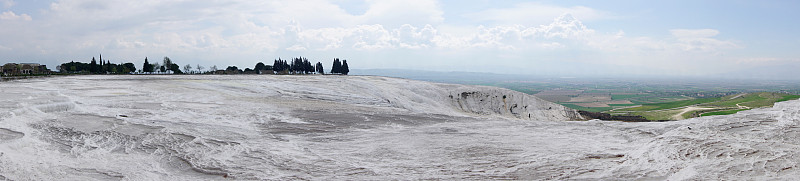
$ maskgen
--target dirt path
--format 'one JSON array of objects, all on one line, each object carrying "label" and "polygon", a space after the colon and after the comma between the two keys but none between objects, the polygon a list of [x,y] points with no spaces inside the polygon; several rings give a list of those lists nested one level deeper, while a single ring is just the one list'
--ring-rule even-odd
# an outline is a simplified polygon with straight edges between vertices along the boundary
[{"label": "dirt path", "polygon": [[737,103],[736,106],[738,106],[739,109],[752,109],[750,107],[746,106],[738,105],[741,103]]},{"label": "dirt path", "polygon": [[618,107],[608,111],[606,112],[612,112],[617,110],[620,109],[633,108],[643,106],[641,105],[636,105],[632,106],[628,106],[622,107]]},{"label": "dirt path", "polygon": [[748,93],[743,93],[739,94],[729,99],[732,100],[742,96],[746,95]]},{"label": "dirt path", "polygon": [[676,114],[671,117],[675,120],[681,120],[685,118],[682,115],[688,112],[698,110],[704,110],[713,109],[715,108],[711,108],[695,107],[685,107],[687,108],[683,108],[682,111],[677,114]]}]

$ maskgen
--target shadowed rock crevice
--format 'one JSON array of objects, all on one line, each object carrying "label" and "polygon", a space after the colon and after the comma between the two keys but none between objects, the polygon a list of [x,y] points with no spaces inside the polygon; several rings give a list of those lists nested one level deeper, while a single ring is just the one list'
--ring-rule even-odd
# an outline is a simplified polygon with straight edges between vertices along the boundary
[{"label": "shadowed rock crevice", "polygon": [[4,142],[13,140],[21,138],[26,134],[19,132],[4,128],[0,128],[0,142]]}]

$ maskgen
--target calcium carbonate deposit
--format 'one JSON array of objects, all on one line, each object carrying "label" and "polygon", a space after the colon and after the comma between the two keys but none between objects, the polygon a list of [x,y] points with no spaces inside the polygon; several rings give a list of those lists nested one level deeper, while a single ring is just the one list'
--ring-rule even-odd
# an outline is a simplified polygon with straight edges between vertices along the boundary
[{"label": "calcium carbonate deposit", "polygon": [[521,93],[500,88],[443,84],[373,76],[280,76],[256,75],[216,76],[210,75],[119,76],[70,76],[0,82],[0,180],[220,180],[231,179],[254,180],[416,180],[420,179],[473,180],[504,179],[527,180],[567,179],[592,180],[685,180],[792,179],[800,177],[798,164],[800,151],[800,101],[778,102],[774,108],[750,110],[727,116],[716,116],[662,123],[632,123],[601,121],[569,121],[583,119],[573,110]]}]

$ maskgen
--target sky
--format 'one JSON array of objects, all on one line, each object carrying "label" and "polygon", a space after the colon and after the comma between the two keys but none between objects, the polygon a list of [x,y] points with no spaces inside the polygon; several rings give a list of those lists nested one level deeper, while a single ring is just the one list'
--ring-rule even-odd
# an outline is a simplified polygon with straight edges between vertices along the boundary
[{"label": "sky", "polygon": [[745,71],[750,75],[770,75],[780,72],[796,75],[800,66],[800,23],[795,22],[800,15],[800,1],[677,0],[673,1],[587,0],[560,1],[470,0],[437,1],[431,0],[289,0],[285,1],[245,0],[150,0],[128,1],[106,0],[0,0],[0,63],[15,62],[34,62],[46,64],[51,69],[64,62],[75,61],[87,62],[101,54],[113,63],[132,62],[140,69],[145,57],[152,61],[159,61],[166,56],[178,64],[225,67],[232,65],[251,68],[258,62],[270,63],[276,58],[306,57],[313,62],[319,61],[329,68],[334,58],[347,59],[351,69],[401,69],[479,72],[510,74],[595,76],[600,75],[644,76],[708,76],[740,74]]}]

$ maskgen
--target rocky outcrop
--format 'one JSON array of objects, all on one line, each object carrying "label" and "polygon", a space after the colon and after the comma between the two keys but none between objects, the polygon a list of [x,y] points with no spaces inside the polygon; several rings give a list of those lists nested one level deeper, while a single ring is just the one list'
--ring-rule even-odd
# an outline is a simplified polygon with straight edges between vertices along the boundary
[{"label": "rocky outcrop", "polygon": [[583,119],[577,111],[527,94],[506,89],[498,88],[476,87],[472,88],[468,87],[461,88],[450,92],[448,96],[452,105],[462,111],[470,113],[485,115],[498,115],[520,119],[535,120],[581,120]]},{"label": "rocky outcrop", "polygon": [[[348,89],[337,89],[343,93],[329,94],[334,95],[323,99],[336,101],[345,100],[349,103],[362,104],[373,106],[387,106],[401,108],[407,110],[411,113],[420,113],[450,115],[466,114],[470,116],[476,115],[485,116],[497,116],[508,118],[543,121],[585,120],[582,116],[575,110],[524,93],[503,88],[487,86],[434,83],[422,81],[395,78],[371,76],[364,76],[348,77],[329,77],[348,79],[339,83]],[[330,91],[314,90],[315,94],[303,94],[307,96],[314,96],[322,98],[320,93]],[[321,86],[321,90],[336,86]]]}]

